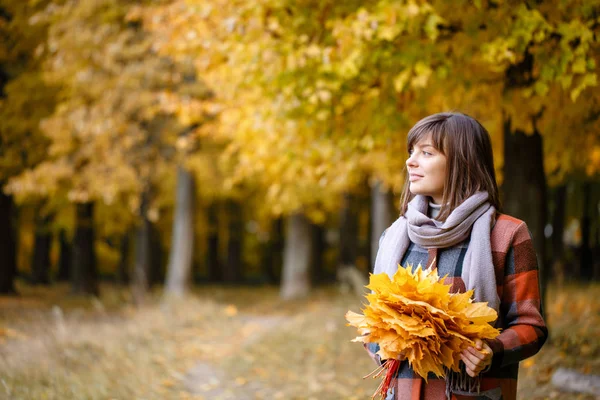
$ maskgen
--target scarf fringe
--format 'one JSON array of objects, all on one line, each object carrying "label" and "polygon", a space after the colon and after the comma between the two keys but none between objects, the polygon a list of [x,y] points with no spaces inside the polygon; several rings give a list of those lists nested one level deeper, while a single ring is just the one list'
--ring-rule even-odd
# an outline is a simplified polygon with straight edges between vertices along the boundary
[{"label": "scarf fringe", "polygon": [[451,393],[471,395],[479,395],[481,387],[481,377],[479,375],[474,378],[467,374],[464,364],[461,363],[461,367],[459,373],[452,370],[446,369],[446,396],[448,400],[451,400]]}]

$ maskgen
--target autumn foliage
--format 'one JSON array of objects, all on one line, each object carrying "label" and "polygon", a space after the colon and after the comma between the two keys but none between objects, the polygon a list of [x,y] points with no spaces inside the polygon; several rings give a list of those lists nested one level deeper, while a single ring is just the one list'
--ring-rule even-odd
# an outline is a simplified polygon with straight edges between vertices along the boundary
[{"label": "autumn foliage", "polygon": [[392,280],[386,273],[372,274],[368,287],[373,292],[365,297],[369,300],[363,311],[363,315],[349,311],[346,315],[349,324],[358,328],[359,335],[353,341],[367,343],[379,343],[380,349],[377,354],[384,360],[407,360],[415,372],[427,380],[428,373],[432,372],[439,377],[445,376],[447,370],[459,371],[460,353],[469,346],[474,345],[474,339],[493,339],[499,334],[499,330],[489,324],[497,319],[497,312],[484,302],[472,302],[473,290],[462,293],[450,293],[450,286],[444,283],[444,278],[440,279],[435,269],[422,269],[420,265],[413,271],[410,265],[406,268],[399,267]]}]

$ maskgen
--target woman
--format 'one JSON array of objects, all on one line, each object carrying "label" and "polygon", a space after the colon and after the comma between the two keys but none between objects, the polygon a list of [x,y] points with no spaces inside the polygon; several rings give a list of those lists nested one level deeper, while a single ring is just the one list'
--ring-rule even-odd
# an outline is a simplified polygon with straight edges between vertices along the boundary
[{"label": "woman", "polygon": [[[546,340],[547,330],[542,316],[536,257],[530,234],[524,221],[499,213],[500,203],[494,168],[491,142],[488,132],[474,118],[458,113],[440,113],[423,118],[408,133],[407,181],[403,191],[400,217],[382,235],[373,273],[387,272],[391,278],[400,264],[431,266],[438,269],[439,276],[447,276],[445,283],[450,284],[452,293],[475,289],[475,301],[484,301],[499,312],[496,326],[502,329],[498,338],[485,342],[479,341],[460,355],[464,365],[462,374],[449,373],[445,380],[430,374],[427,383],[412,371],[407,362],[402,362],[396,386],[388,393],[388,399],[480,399],[509,400],[516,399],[518,362],[537,353]],[[379,364],[377,344],[368,344],[366,349]]]}]

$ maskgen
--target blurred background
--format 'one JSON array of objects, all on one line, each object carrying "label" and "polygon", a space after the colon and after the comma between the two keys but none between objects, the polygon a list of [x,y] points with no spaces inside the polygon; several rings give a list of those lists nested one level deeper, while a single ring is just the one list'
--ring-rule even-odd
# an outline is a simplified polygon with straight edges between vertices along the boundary
[{"label": "blurred background", "polygon": [[488,1],[178,0],[0,0],[0,383],[1,399],[336,399],[369,397],[379,383],[361,378],[374,368],[343,318],[348,309],[359,311],[382,231],[396,219],[405,174],[406,134],[412,125],[429,114],[455,109],[477,118],[490,132],[504,212],[526,221],[534,237],[551,337],[538,356],[521,363],[520,393],[525,398],[595,398],[593,393],[566,394],[567,388],[552,383],[552,375],[563,366],[588,375],[600,375],[600,284],[600,92],[598,87],[600,1]]}]

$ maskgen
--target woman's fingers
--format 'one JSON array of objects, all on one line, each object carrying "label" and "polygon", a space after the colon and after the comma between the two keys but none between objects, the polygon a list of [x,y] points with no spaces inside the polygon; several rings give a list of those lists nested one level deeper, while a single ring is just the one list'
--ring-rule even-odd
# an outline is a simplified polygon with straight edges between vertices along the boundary
[{"label": "woman's fingers", "polygon": [[471,376],[474,377],[486,367],[491,363],[492,351],[486,343],[480,341],[480,343],[475,343],[476,347],[481,347],[481,351],[473,347],[470,347],[464,350],[461,354],[461,358],[465,364],[467,373]]},{"label": "woman's fingers", "polygon": [[487,344],[489,343],[483,342],[483,352],[484,352],[491,358],[493,356],[493,352],[492,348]]},{"label": "woman's fingers", "polygon": [[484,342],[482,340],[477,338],[474,342],[475,346],[475,347],[477,350],[481,350],[483,347]]},{"label": "woman's fingers", "polygon": [[462,361],[465,365],[467,374],[471,376],[471,377],[475,377],[478,373],[478,372],[474,363],[468,358],[462,355],[461,356]]},{"label": "woman's fingers", "polygon": [[486,358],[486,354],[473,348],[474,347],[470,347],[466,349],[466,352],[479,360],[483,360]]},{"label": "woman's fingers", "polygon": [[469,359],[465,357],[462,358],[466,368],[466,372],[471,376],[473,377],[478,376],[479,372],[484,368],[479,365],[475,363],[474,363]]},{"label": "woman's fingers", "polygon": [[469,360],[473,365],[478,365],[481,361],[482,363],[482,359],[473,354],[467,350],[466,350],[462,352],[462,358],[465,359]]}]

